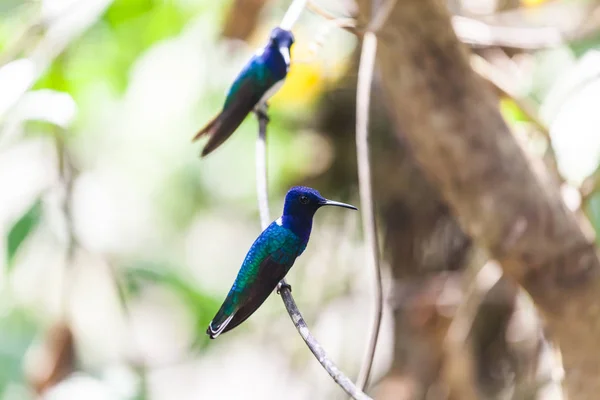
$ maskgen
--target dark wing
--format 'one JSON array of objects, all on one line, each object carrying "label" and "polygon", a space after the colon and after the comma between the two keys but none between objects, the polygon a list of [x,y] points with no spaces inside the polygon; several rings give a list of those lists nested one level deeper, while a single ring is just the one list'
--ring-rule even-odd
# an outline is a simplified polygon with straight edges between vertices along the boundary
[{"label": "dark wing", "polygon": [[258,270],[257,279],[252,283],[248,289],[247,299],[242,307],[237,310],[232,318],[223,331],[226,332],[234,328],[243,322],[255,312],[263,303],[273,291],[276,287],[279,281],[283,279],[293,264],[295,260],[288,261],[290,257],[285,257],[287,262],[283,263],[279,262],[280,254],[274,254],[267,257],[260,265]]},{"label": "dark wing", "polygon": [[207,134],[211,137],[202,151],[202,157],[213,151],[231,136],[257,104],[263,96],[275,82],[269,70],[260,62],[260,58],[255,56],[251,60],[240,74],[239,78],[234,82],[227,96],[222,112],[212,121],[196,135],[195,139]]},{"label": "dark wing", "polygon": [[278,283],[287,273],[294,263],[296,258],[306,246],[292,231],[280,225],[276,221],[270,224],[255,241],[247,254],[235,280],[224,302],[207,329],[207,334],[214,339],[222,333],[230,330],[243,322],[258,309],[271,293]]}]

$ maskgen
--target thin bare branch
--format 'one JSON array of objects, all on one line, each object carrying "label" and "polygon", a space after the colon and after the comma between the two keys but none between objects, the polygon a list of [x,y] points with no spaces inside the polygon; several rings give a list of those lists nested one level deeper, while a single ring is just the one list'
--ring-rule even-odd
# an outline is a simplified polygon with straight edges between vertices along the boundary
[{"label": "thin bare branch", "polygon": [[307,4],[306,8],[312,12],[316,14],[321,16],[327,20],[336,20],[340,18],[336,16],[332,13],[328,11],[323,8],[313,0],[309,0]]},{"label": "thin bare branch", "polygon": [[[568,23],[566,29],[554,28],[555,23],[548,22],[535,25],[527,24],[525,17],[530,10],[521,9],[498,13],[487,18],[475,18],[468,16],[456,15],[452,17],[452,24],[456,34],[461,41],[475,47],[502,47],[528,50],[532,50],[556,47],[566,42],[582,40],[598,32],[600,28],[600,17],[589,17],[592,21],[584,25],[584,17],[587,13],[581,11],[580,7],[560,5],[559,7],[574,11],[573,23]],[[338,20],[339,17],[324,9],[313,1],[309,1],[307,8],[313,12],[329,20]],[[341,28],[360,36],[362,32],[353,25],[347,23],[351,18],[344,18],[345,24]],[[552,21],[552,8],[557,8],[550,5],[539,7],[548,9],[545,13],[546,18],[536,18],[540,20],[546,20]],[[591,15],[600,14],[600,6],[596,9],[590,9]],[[568,11],[563,12],[553,12],[557,15],[569,15]]]},{"label": "thin bare branch", "polygon": [[[323,348],[311,333],[298,308],[291,293],[290,288],[283,279],[279,284],[277,290],[281,296],[288,313],[297,330],[309,348],[321,365],[341,388],[354,399],[361,400],[369,400],[370,398],[361,390],[355,386],[351,380],[344,374],[339,369],[335,364],[327,355]],[[258,202],[261,218],[261,226],[263,230],[266,229],[269,223],[269,210],[267,188],[266,134],[268,119],[264,112],[258,112],[257,116],[259,120],[259,133],[256,146],[256,177]]]},{"label": "thin bare branch", "polygon": [[17,33],[13,36],[13,40],[9,42],[5,50],[0,55],[0,67],[15,59],[21,54],[27,53],[34,44],[40,41],[45,30],[52,26],[57,20],[65,18],[86,3],[85,1],[79,1],[70,6],[61,8],[56,12],[50,15],[43,15],[30,22]]},{"label": "thin bare branch", "polygon": [[296,23],[307,4],[308,0],[293,0],[291,5],[287,10],[284,16],[280,25],[281,28],[287,30],[291,30],[295,23]]},{"label": "thin bare branch", "polygon": [[550,27],[532,27],[526,26],[522,27],[500,26],[492,25],[474,18],[462,16],[452,16],[452,25],[459,39],[463,42],[473,46],[482,47],[497,46],[530,50],[559,46],[565,39],[558,29]]},{"label": "thin bare branch", "polygon": [[370,96],[377,44],[375,33],[367,32],[364,37],[358,73],[356,121],[356,138],[359,186],[361,202],[361,211],[364,233],[367,244],[366,261],[369,267],[374,273],[374,307],[373,322],[367,347],[357,381],[357,385],[362,388],[367,385],[376,348],[381,323],[383,299],[380,264],[379,259],[379,249],[374,211],[368,139],[368,126],[370,103]]},{"label": "thin bare branch", "polygon": [[62,196],[61,209],[65,222],[67,233],[67,241],[66,246],[64,272],[62,286],[62,318],[67,322],[70,318],[70,305],[73,281],[72,276],[73,272],[72,267],[75,261],[75,256],[79,243],[75,233],[71,203],[73,195],[73,184],[77,176],[78,172],[70,155],[65,139],[66,132],[61,129],[56,129],[54,139],[55,147],[57,154],[57,167],[59,174],[59,184]]},{"label": "thin bare branch", "polygon": [[335,364],[328,357],[325,351],[315,338],[310,332],[307,325],[298,309],[289,289],[284,287],[281,291],[281,295],[287,310],[292,320],[298,331],[311,351],[323,367],[340,387],[349,395],[354,399],[359,400],[370,400],[371,398],[358,388],[354,384],[348,377],[341,372]]},{"label": "thin bare branch", "polygon": [[270,222],[270,214],[268,198],[267,166],[266,145],[266,132],[268,121],[268,117],[264,114],[260,115],[258,113],[259,133],[258,139],[256,142],[256,180],[260,219],[261,225],[261,229],[266,229]]},{"label": "thin bare branch", "polygon": [[350,17],[339,17],[326,10],[319,5],[313,1],[309,1],[306,7],[308,10],[322,17],[328,21],[332,27],[337,27],[345,30],[358,36],[362,34],[356,29],[356,22],[354,18]]},{"label": "thin bare branch", "polygon": [[377,39],[375,34],[386,20],[397,0],[387,0],[381,8],[377,10],[363,38],[362,49],[358,74],[356,112],[356,138],[359,187],[361,202],[361,211],[364,233],[367,244],[367,252],[366,259],[367,263],[374,273],[374,308],[373,321],[368,344],[365,352],[357,382],[358,387],[362,389],[368,384],[379,335],[383,309],[383,293],[378,241],[373,198],[368,137],[368,129],[371,88],[374,70],[377,45]]}]

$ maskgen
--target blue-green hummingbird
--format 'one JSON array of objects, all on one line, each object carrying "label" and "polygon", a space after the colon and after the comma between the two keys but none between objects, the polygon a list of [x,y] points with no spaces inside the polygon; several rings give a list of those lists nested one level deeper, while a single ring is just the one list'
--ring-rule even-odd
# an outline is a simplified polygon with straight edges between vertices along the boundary
[{"label": "blue-green hummingbird", "polygon": [[313,216],[318,209],[324,206],[336,206],[357,210],[355,206],[323,198],[317,190],[306,187],[298,186],[290,189],[285,197],[283,215],[267,227],[254,242],[246,256],[235,280],[225,300],[208,327],[207,333],[212,340],[221,334],[234,328],[243,322],[256,311],[273,291],[292,267],[297,257],[301,255],[307,246],[312,227]]},{"label": "blue-green hummingbird", "polygon": [[269,41],[266,46],[258,50],[237,76],[228,92],[221,112],[196,134],[193,141],[205,135],[209,135],[210,137],[201,154],[203,157],[213,151],[232,135],[249,113],[253,111],[264,114],[263,106],[269,98],[277,92],[284,82],[290,67],[290,49],[294,42],[293,34],[287,30],[277,27],[272,30]]}]

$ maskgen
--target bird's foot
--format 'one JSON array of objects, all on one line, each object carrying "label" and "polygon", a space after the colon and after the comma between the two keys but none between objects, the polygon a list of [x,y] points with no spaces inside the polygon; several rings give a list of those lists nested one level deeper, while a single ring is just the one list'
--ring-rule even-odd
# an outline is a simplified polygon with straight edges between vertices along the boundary
[{"label": "bird's foot", "polygon": [[267,122],[271,121],[270,120],[267,113],[267,106],[265,103],[264,105],[257,107],[254,111],[258,119]]},{"label": "bird's foot", "polygon": [[291,293],[292,291],[292,287],[286,282],[280,282],[277,287],[277,294],[280,294],[283,289],[288,289]]}]

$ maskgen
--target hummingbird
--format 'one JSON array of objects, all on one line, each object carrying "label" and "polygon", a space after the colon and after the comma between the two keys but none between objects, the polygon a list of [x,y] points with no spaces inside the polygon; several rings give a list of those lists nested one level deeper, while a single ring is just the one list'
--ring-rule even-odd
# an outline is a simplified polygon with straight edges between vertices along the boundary
[{"label": "hummingbird", "polygon": [[285,198],[283,215],[269,225],[259,236],[252,245],[243,262],[236,278],[225,300],[208,327],[207,333],[212,340],[218,337],[221,333],[229,331],[243,322],[257,310],[277,286],[278,282],[282,280],[305,249],[309,240],[312,227],[313,216],[318,209],[324,206],[335,206],[358,210],[352,205],[326,199],[316,190],[308,187],[296,186],[288,191]]},{"label": "hummingbird", "polygon": [[217,115],[203,128],[194,136],[193,141],[205,135],[211,136],[200,154],[203,158],[217,148],[232,135],[250,112],[254,110],[260,116],[266,118],[264,109],[269,98],[277,92],[284,82],[290,66],[290,50],[294,40],[293,34],[287,30],[277,27],[272,30],[268,44],[257,51],[237,76],[228,92],[221,112]]}]

